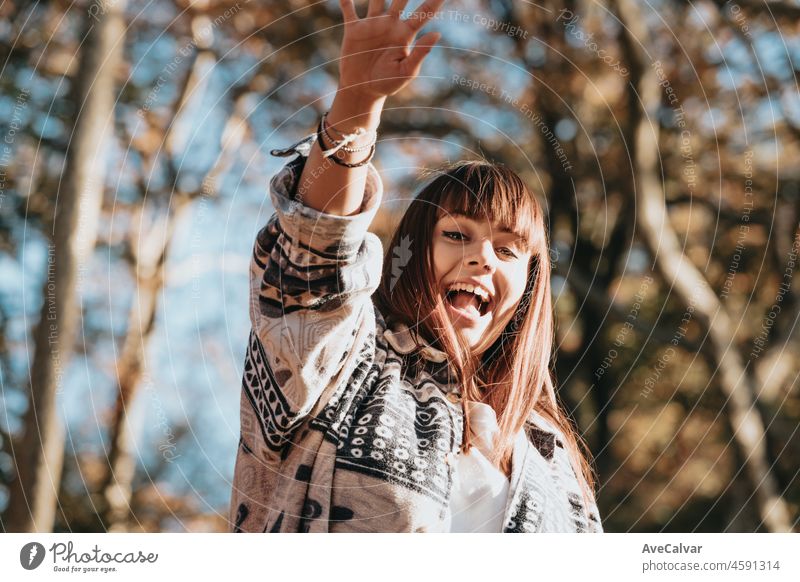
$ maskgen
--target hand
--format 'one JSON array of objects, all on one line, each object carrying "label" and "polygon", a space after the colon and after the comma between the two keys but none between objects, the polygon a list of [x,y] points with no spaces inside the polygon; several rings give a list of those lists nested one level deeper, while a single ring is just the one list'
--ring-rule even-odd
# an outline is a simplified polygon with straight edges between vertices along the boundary
[{"label": "hand", "polygon": [[353,0],[340,0],[345,25],[339,69],[340,75],[338,88],[375,100],[397,93],[418,75],[423,60],[439,39],[440,33],[433,32],[420,36],[412,50],[411,45],[417,33],[444,2],[444,0],[427,0],[406,20],[401,20],[400,15],[409,0],[393,0],[387,12],[383,12],[384,0],[370,0],[366,18],[359,18],[355,11]]}]

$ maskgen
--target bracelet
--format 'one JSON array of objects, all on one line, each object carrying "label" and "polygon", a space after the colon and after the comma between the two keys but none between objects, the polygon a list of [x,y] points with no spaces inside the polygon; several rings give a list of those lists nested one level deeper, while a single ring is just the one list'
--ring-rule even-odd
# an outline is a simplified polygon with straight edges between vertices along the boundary
[{"label": "bracelet", "polygon": [[[339,149],[348,153],[358,153],[370,149],[374,143],[374,141],[364,145],[357,148],[353,148],[346,146],[341,146]],[[329,134],[325,125],[323,125],[322,130],[323,134],[328,141],[335,144],[338,142]]]},{"label": "bracelet", "polygon": [[[362,128],[358,128],[354,134],[343,134],[331,126],[328,122],[327,117],[329,112],[327,110],[322,117],[322,133],[329,141],[335,145],[338,145],[341,141],[348,140],[349,135],[359,136],[368,133]],[[339,148],[349,153],[356,153],[370,149],[377,138],[377,132],[373,130],[373,138],[369,144],[366,144],[357,148],[351,148],[345,145],[343,145]],[[331,134],[330,131],[338,133],[341,138],[340,140],[335,139]]]},{"label": "bracelet", "polygon": [[344,161],[337,155],[335,155],[342,147],[343,142],[331,149],[326,150],[322,137],[323,131],[323,124],[321,118],[317,130],[317,140],[321,148],[323,157],[332,159],[338,165],[350,168],[356,168],[368,164],[374,156],[376,148],[376,143],[374,140],[370,147],[369,155],[362,161],[352,164]]},{"label": "bracelet", "polygon": [[[329,124],[328,120],[328,116],[331,111],[326,111],[322,117],[324,122],[327,126],[332,132],[337,134],[340,138],[344,139],[348,134],[343,133],[334,127]],[[368,131],[364,128],[358,127],[354,133],[368,134],[369,133],[377,133],[376,130]],[[339,140],[333,139],[334,142]]]}]

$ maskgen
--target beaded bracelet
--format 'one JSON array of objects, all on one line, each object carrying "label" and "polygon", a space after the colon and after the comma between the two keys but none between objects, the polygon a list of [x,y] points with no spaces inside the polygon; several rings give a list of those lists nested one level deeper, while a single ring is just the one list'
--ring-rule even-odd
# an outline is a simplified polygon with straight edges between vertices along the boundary
[{"label": "beaded bracelet", "polygon": [[[337,155],[339,150],[343,148],[343,144],[348,143],[345,141],[339,142],[335,147],[325,150],[324,141],[322,136],[323,132],[323,120],[321,117],[317,131],[317,138],[324,158],[330,158],[338,165],[350,168],[356,168],[368,164],[374,156],[376,148],[376,143],[374,140],[371,145],[369,154],[365,160],[352,164],[344,161]],[[350,134],[351,136],[355,136],[357,134]]]},{"label": "beaded bracelet", "polygon": [[[363,130],[363,128],[358,128],[354,134],[344,134],[332,127],[329,123],[327,118],[329,112],[325,112],[322,117],[322,130],[323,134],[329,141],[335,145],[338,145],[342,141],[347,140],[349,135],[353,135],[358,136],[370,133]],[[356,148],[351,148],[345,145],[341,146],[342,150],[348,153],[356,153],[370,149],[377,138],[377,132],[373,131],[374,136],[370,143]],[[331,135],[331,131],[339,134],[341,139],[339,141]]]}]

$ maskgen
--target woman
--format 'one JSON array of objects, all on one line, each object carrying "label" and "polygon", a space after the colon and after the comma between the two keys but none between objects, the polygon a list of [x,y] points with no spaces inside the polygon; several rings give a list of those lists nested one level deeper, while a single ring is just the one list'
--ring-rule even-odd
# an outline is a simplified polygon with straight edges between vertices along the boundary
[{"label": "woman", "polygon": [[234,478],[230,518],[233,531],[395,531],[603,531],[592,492],[591,473],[568,420],[558,406],[549,370],[553,331],[547,242],[541,209],[520,178],[505,167],[484,162],[461,162],[446,169],[422,190],[403,217],[384,260],[379,239],[367,230],[383,197],[382,182],[371,162],[383,102],[413,80],[439,35],[426,34],[410,49],[418,30],[439,10],[444,0],[429,0],[405,20],[400,17],[407,1],[395,0],[386,12],[381,0],[370,0],[366,19],[357,17],[352,0],[340,0],[345,22],[338,91],[330,111],[321,119],[317,133],[274,155],[300,154],[271,179],[270,195],[276,212],[258,235],[251,264],[251,331],[245,365],[241,403],[241,433]]}]

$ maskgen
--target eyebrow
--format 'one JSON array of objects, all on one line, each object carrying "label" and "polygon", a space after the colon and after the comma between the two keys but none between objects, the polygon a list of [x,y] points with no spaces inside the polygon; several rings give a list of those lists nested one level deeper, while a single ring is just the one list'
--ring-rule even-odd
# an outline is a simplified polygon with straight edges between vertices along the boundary
[{"label": "eyebrow", "polygon": [[[527,245],[531,244],[528,239],[524,234],[506,226],[501,226],[497,229],[503,233],[512,234],[517,236]],[[474,219],[470,217],[465,213],[460,211],[452,211],[448,213],[452,216],[459,217],[470,221],[474,223],[479,222]],[[447,215],[443,215],[443,217]]]}]

